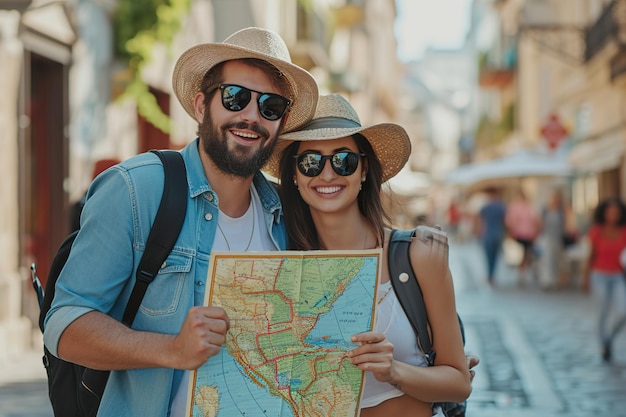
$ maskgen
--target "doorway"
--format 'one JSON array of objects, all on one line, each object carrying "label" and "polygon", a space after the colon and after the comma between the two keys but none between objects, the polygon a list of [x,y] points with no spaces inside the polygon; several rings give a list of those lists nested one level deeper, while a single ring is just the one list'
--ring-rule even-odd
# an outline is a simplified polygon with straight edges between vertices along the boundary
[{"label": "doorway", "polygon": [[61,243],[68,233],[69,203],[68,195],[64,189],[64,182],[68,172],[68,141],[66,135],[68,119],[68,69],[65,65],[33,53],[25,53],[25,113],[29,120],[29,125],[20,148],[21,197],[20,201],[21,229],[21,264],[28,266],[34,261],[44,286],[52,259]]}]

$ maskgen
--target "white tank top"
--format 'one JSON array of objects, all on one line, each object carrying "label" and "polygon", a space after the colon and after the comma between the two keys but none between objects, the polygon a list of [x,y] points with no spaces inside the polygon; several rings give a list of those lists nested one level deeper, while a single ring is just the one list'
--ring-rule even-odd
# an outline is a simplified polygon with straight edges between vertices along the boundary
[{"label": "white tank top", "polygon": [[[428,366],[425,357],[418,347],[415,333],[404,311],[397,298],[390,281],[378,286],[379,299],[383,297],[378,306],[375,327],[375,331],[385,334],[387,339],[394,345],[393,355],[396,360],[418,366]],[[404,395],[404,393],[385,382],[379,382],[371,372],[366,372],[360,408],[374,407],[386,400]]]}]

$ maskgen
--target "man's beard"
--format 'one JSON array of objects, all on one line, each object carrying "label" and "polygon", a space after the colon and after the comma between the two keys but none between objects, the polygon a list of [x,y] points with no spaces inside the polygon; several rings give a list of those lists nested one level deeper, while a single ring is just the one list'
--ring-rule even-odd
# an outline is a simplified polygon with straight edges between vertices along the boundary
[{"label": "man's beard", "polygon": [[[277,142],[276,138],[279,134],[270,137],[267,130],[257,124],[251,124],[244,122],[237,122],[228,123],[219,128],[214,124],[210,116],[209,112],[205,112],[204,122],[199,125],[199,135],[202,148],[217,167],[224,173],[239,177],[246,178],[252,176],[263,167],[271,155],[275,147]],[[228,139],[225,132],[229,129],[251,130],[260,136],[261,145],[257,151],[250,155],[251,148],[234,143],[234,149],[229,149]]]}]

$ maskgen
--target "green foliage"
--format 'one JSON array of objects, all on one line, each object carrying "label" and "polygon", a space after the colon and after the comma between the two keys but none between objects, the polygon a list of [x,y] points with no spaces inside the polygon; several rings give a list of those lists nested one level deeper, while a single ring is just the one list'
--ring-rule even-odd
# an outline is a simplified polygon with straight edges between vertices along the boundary
[{"label": "green foliage", "polygon": [[132,81],[127,87],[121,98],[131,97],[136,101],[139,113],[149,122],[166,133],[170,130],[169,117],[162,112],[154,96],[141,78],[141,70],[150,62],[153,49],[157,43],[161,43],[169,47],[175,35],[180,28],[181,22],[189,11],[191,0],[120,0],[114,19],[115,52],[117,57],[127,60],[132,73]]},{"label": "green foliage", "polygon": [[515,104],[510,104],[506,109],[505,113],[503,116],[501,123],[504,129],[505,129],[509,132],[513,131],[515,127]]},{"label": "green foliage", "polygon": [[478,67],[479,73],[481,73],[485,70],[487,69],[488,56],[488,52],[481,52],[478,56]]},{"label": "green foliage", "polygon": [[157,22],[157,17],[156,10],[158,6],[167,2],[167,0],[121,0],[118,3],[114,18],[114,51],[116,56],[129,60],[132,58],[132,54],[127,50],[126,43],[137,35],[140,31],[152,29]]},{"label": "green foliage", "polygon": [[312,0],[299,0],[296,2],[308,12],[312,12],[313,9]]},{"label": "green foliage", "polygon": [[502,118],[498,121],[494,121],[485,116],[480,121],[477,127],[475,137],[475,142],[478,147],[487,148],[502,143],[514,129],[515,125],[515,106],[512,104],[507,107]]}]

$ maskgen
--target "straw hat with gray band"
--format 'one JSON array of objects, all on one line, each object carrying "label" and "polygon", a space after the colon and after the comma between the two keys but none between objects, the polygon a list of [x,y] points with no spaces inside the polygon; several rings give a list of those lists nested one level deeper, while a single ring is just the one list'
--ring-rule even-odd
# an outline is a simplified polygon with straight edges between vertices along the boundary
[{"label": "straw hat with gray band", "polygon": [[338,94],[332,94],[324,96],[320,96],[315,114],[312,120],[297,131],[284,134],[279,137],[279,141],[273,154],[263,170],[273,176],[279,179],[279,167],[281,155],[285,148],[295,141],[311,141],[337,139],[360,133],[368,140],[381,163],[383,171],[383,183],[397,174],[407,162],[411,152],[411,146],[409,137],[405,129],[396,124],[384,123],[362,128],[358,115],[345,98]]},{"label": "straw hat with gray band", "polygon": [[257,58],[268,62],[280,70],[288,80],[292,91],[290,112],[285,126],[284,131],[293,130],[305,123],[313,116],[319,93],[316,81],[307,71],[291,63],[291,58],[287,47],[280,35],[265,29],[252,27],[240,30],[229,37],[222,43],[210,43],[197,45],[187,50],[179,57],[173,72],[173,90],[185,110],[195,119],[195,115],[193,101],[196,94],[200,91],[201,83],[207,71],[219,63],[230,60],[248,58]]}]

